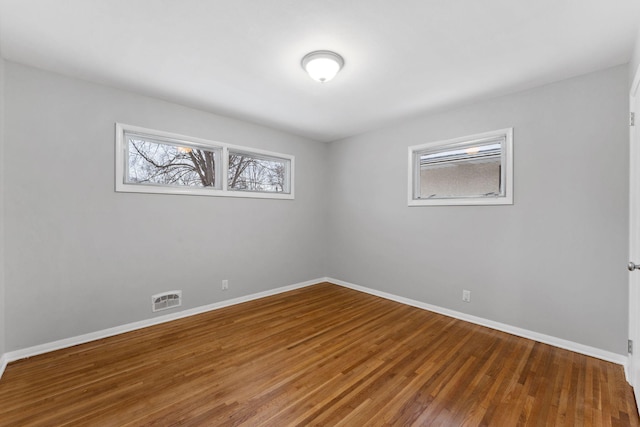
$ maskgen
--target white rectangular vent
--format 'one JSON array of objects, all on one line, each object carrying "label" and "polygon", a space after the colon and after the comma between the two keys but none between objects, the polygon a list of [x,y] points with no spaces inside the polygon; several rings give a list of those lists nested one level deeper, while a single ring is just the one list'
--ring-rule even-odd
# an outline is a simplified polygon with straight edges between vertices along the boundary
[{"label": "white rectangular vent", "polygon": [[152,311],[154,312],[164,310],[175,307],[181,306],[182,299],[181,298],[182,295],[180,290],[176,290],[154,295],[152,297]]}]

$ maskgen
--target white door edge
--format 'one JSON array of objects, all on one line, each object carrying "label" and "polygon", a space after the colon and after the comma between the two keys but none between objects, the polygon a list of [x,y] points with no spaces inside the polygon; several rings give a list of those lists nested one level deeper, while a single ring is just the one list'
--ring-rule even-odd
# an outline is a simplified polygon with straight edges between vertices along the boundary
[{"label": "white door edge", "polygon": [[[630,179],[629,194],[629,261],[640,264],[640,136],[637,131],[638,123],[634,126],[630,126],[629,153]],[[629,273],[629,339],[633,340],[636,348],[633,353],[629,355],[628,364],[627,379],[633,387],[636,403],[640,408],[640,270]],[[635,73],[633,83],[630,90],[629,105],[630,114],[639,111],[640,97],[640,65]]]}]

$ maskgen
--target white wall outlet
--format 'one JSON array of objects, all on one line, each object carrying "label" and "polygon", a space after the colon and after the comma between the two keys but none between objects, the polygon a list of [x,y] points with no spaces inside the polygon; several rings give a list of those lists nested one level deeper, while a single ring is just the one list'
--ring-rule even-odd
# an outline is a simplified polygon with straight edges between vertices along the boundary
[{"label": "white wall outlet", "polygon": [[462,300],[465,302],[469,303],[471,298],[471,292],[468,290],[463,290],[462,296]]},{"label": "white wall outlet", "polygon": [[228,290],[229,288],[229,281],[225,279],[226,280],[222,280],[222,290]]}]

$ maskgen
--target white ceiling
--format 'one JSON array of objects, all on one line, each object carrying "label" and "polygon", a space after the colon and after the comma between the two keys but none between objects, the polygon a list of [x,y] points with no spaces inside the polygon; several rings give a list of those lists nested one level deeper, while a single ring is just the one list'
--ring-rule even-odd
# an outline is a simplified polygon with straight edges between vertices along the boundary
[{"label": "white ceiling", "polygon": [[[217,113],[263,124],[320,141],[331,141],[370,130],[406,117],[519,90],[624,63],[629,61],[640,21],[640,0],[201,0],[0,0],[0,52],[9,60],[142,93]],[[300,67],[301,58],[312,50],[331,49],[345,57],[345,67],[332,82],[321,84],[310,79]]]}]

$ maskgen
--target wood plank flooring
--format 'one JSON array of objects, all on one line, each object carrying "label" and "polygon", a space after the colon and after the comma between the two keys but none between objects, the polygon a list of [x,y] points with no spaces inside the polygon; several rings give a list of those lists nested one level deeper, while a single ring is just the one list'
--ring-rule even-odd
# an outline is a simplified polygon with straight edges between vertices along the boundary
[{"label": "wood plank flooring", "polygon": [[640,426],[630,386],[625,381],[622,367],[617,365],[326,283],[258,300],[11,363],[0,381],[0,425],[5,426],[200,426],[339,426],[518,426]]}]

